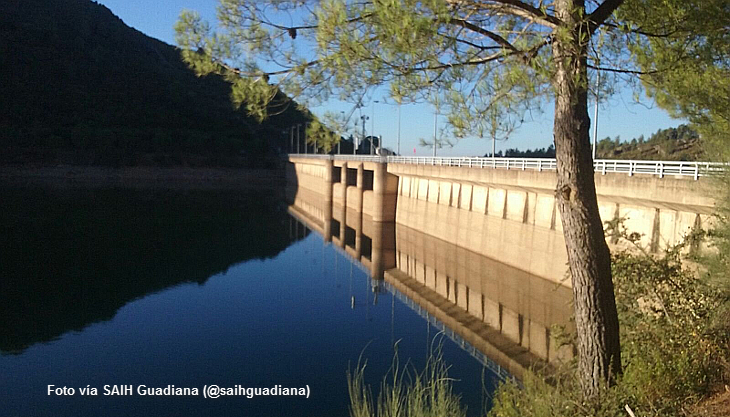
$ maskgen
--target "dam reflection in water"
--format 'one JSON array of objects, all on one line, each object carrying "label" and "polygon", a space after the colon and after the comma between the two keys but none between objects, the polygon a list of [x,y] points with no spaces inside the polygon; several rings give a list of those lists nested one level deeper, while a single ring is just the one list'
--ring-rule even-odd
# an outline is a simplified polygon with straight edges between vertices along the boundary
[{"label": "dam reflection in water", "polygon": [[[573,357],[573,347],[558,345],[551,334],[552,326],[562,326],[572,330],[570,321],[572,293],[571,289],[556,282],[559,278],[545,279],[409,227],[401,220],[415,204],[420,204],[419,214],[433,224],[449,224],[448,214],[439,205],[421,201],[409,202],[399,195],[396,221],[374,221],[366,210],[353,210],[348,201],[328,200],[328,196],[301,185],[288,188],[289,212],[358,265],[373,279],[373,292],[388,290],[501,378],[518,377],[530,366],[544,366]],[[510,220],[502,220],[501,230],[509,232]],[[346,196],[349,201],[358,190],[350,186]],[[359,205],[367,197],[359,196]],[[515,225],[516,233],[524,225]]]}]

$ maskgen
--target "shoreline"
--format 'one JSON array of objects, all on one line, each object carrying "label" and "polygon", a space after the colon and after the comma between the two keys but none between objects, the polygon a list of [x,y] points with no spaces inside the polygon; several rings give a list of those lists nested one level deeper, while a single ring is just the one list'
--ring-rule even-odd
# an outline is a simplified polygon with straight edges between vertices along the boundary
[{"label": "shoreline", "polygon": [[50,166],[5,165],[0,167],[0,186],[36,186],[103,187],[142,188],[193,188],[214,189],[265,188],[275,186],[283,186],[286,182],[284,170],[280,169],[218,168],[160,167],[126,167],[116,168],[93,166],[64,165]]}]

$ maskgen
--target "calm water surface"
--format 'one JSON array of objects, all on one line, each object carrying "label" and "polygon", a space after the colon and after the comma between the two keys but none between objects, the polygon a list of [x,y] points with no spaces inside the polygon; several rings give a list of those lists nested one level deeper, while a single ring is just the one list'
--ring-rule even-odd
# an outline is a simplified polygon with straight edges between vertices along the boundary
[{"label": "calm water surface", "polygon": [[[396,340],[401,363],[408,359],[421,369],[438,330],[387,290],[374,295],[372,283],[364,271],[289,215],[276,191],[153,191],[148,190],[4,188],[0,192],[0,415],[19,416],[146,415],[347,416],[349,401],[345,374],[362,356],[367,362],[366,378],[376,388],[390,366]],[[310,397],[232,397],[218,398],[153,396],[103,396],[103,386],[117,384],[201,388],[205,385],[257,387],[310,387]],[[452,341],[444,339],[443,354],[471,416],[479,415],[485,405],[484,392],[492,392],[496,378]],[[75,387],[75,396],[47,396],[47,385]],[[79,387],[98,387],[99,396],[80,396]]]}]

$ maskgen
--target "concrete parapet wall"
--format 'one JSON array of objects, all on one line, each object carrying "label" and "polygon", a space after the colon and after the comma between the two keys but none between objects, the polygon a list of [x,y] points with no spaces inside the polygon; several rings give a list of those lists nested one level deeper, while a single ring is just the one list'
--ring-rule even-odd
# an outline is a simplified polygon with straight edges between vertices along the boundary
[{"label": "concrete parapet wall", "polygon": [[[715,201],[712,195],[712,185],[706,178],[696,181],[690,177],[679,177],[667,176],[660,178],[656,176],[640,175],[631,176],[620,173],[595,173],[597,195],[627,198],[660,203],[714,207]],[[498,184],[507,187],[515,187],[541,189],[552,194],[557,184],[557,177],[555,171],[542,171],[513,169],[509,170],[501,169],[456,167],[389,163],[387,172],[399,176],[413,176],[464,183]]]},{"label": "concrete parapet wall", "polygon": [[537,227],[520,221],[505,220],[502,216],[504,204],[502,199],[500,215],[489,215],[477,210],[435,204],[424,200],[399,196],[395,223],[404,225],[477,253],[500,261],[529,273],[549,279],[555,282],[561,282],[567,270],[567,257],[564,240],[562,234],[548,228]]},{"label": "concrete parapet wall", "polygon": [[[569,285],[563,278],[567,270],[567,259],[561,221],[553,190],[492,183],[473,182],[445,178],[444,174],[462,171],[496,171],[464,168],[411,166],[411,170],[426,173],[430,167],[439,177],[422,177],[400,173],[398,191],[397,222],[506,263],[534,274]],[[598,195],[599,211],[604,222],[623,217],[627,231],[642,234],[641,243],[652,250],[659,250],[679,242],[695,227],[707,228],[711,222],[712,206],[650,201],[644,198],[633,198]],[[523,171],[507,175],[516,183]],[[687,180],[657,179],[657,181],[691,182]],[[703,201],[698,197],[687,201]],[[527,172],[532,177],[536,172]],[[606,238],[611,244],[611,235]],[[462,173],[456,176],[467,176]]]}]

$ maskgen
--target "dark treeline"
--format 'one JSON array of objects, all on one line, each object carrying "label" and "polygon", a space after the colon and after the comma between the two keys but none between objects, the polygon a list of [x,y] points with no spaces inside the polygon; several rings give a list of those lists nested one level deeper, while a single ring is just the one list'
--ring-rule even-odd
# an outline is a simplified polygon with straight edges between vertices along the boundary
[{"label": "dark treeline", "polygon": [[643,135],[629,140],[622,140],[619,135],[613,138],[605,137],[597,142],[597,157],[609,159],[645,159],[688,160],[700,160],[704,157],[700,141],[699,134],[688,125],[683,124],[675,128],[659,129],[646,140]]},{"label": "dark treeline", "polygon": [[[536,148],[535,150],[529,149],[524,151],[514,148],[510,148],[504,151],[505,152],[500,151],[496,152],[496,157],[508,157],[531,158],[555,158],[555,148],[553,143],[546,148]],[[490,157],[492,153],[488,153],[483,156]]]},{"label": "dark treeline", "polygon": [[229,84],[217,76],[198,78],[181,60],[179,50],[129,27],[102,5],[86,0],[10,0],[0,2],[0,83],[3,96],[0,112],[0,162],[19,162],[67,159],[69,163],[112,165],[157,164],[216,164],[245,163],[246,157],[256,155],[255,161],[263,154],[274,152],[281,146],[281,131],[291,125],[309,120],[309,115],[290,106],[283,114],[272,117],[262,124],[232,107]]},{"label": "dark treeline", "polygon": [[[606,159],[640,159],[655,160],[659,159],[672,160],[694,161],[706,159],[700,141],[699,134],[688,125],[683,124],[675,128],[659,129],[646,140],[643,135],[627,141],[623,140],[618,135],[614,138],[607,137],[597,142],[597,158]],[[521,150],[513,148],[497,152],[496,157],[543,158],[555,158],[555,149],[553,144],[545,148]],[[492,153],[486,153],[484,157],[490,157]]]}]

